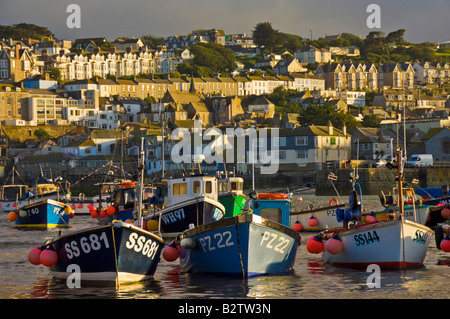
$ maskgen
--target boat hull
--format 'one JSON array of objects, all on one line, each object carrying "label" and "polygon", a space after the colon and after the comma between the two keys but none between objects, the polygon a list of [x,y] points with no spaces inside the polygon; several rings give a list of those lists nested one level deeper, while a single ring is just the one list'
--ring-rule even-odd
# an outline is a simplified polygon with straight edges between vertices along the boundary
[{"label": "boat hull", "polygon": [[[343,227],[343,223],[337,220],[336,210],[345,206],[346,205],[336,205],[334,206],[329,206],[321,208],[314,209],[306,211],[291,212],[290,221],[292,227],[298,220],[302,225],[302,231],[320,231],[326,229],[337,229]],[[308,222],[312,215],[317,220],[317,224],[311,227]]]},{"label": "boat hull", "polygon": [[162,239],[152,233],[122,222],[117,221],[108,225],[97,226],[65,234],[48,243],[58,253],[58,262],[49,269],[55,278],[66,279],[73,274],[70,267],[77,264],[81,281],[103,281],[121,283],[142,281],[153,277],[160,259],[160,255],[164,245]]},{"label": "boat hull", "polygon": [[[431,210],[431,206],[425,205],[421,206],[404,206],[403,211],[404,209],[404,215],[407,220],[413,221],[418,223],[424,225],[426,224],[430,216]],[[385,215],[389,212],[390,208],[384,209],[386,210],[380,211],[372,212],[373,215],[377,217],[377,215],[380,216],[385,213]],[[397,214],[399,211],[399,207],[397,206],[392,208]]]},{"label": "boat hull", "polygon": [[15,220],[15,228],[34,228],[43,229],[59,227],[69,227],[69,214],[64,213],[65,204],[50,199],[46,199],[35,203],[27,204],[19,209],[26,212],[26,216],[23,217],[18,214]]},{"label": "boat hull", "polygon": [[231,218],[227,218],[210,224],[197,227],[184,233],[182,238],[195,240],[195,248],[189,249],[183,247],[184,239],[182,239],[180,249],[180,263],[182,271],[197,273],[211,273],[235,276],[246,277],[285,273],[290,271],[294,265],[297,249],[300,243],[300,236],[294,231],[280,224],[272,222],[253,214],[242,214]]},{"label": "boat hull", "polygon": [[354,268],[364,268],[371,264],[378,264],[381,268],[390,269],[417,268],[422,266],[432,234],[432,230],[424,225],[407,220],[392,220],[366,224],[349,229],[332,232],[324,232],[324,234],[330,235],[337,234],[342,242],[344,249],[338,254],[331,254],[325,249],[323,253],[323,258],[325,262],[338,266]]}]

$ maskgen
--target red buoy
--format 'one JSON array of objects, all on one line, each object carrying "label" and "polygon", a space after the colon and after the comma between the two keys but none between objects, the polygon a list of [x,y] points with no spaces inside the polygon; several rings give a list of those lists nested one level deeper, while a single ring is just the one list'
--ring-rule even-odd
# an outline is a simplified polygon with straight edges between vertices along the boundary
[{"label": "red buoy", "polygon": [[318,254],[322,252],[324,248],[324,245],[321,238],[319,236],[315,236],[310,240],[308,240],[307,244],[307,248],[308,252],[315,254]]},{"label": "red buoy", "polygon": [[441,241],[440,246],[441,250],[445,252],[450,252],[450,236],[447,236],[446,238]]},{"label": "red buoy", "polygon": [[45,266],[50,267],[54,265],[55,265],[58,260],[58,256],[56,252],[51,248],[46,248],[48,249],[43,250],[41,254],[40,255],[40,262]]},{"label": "red buoy", "polygon": [[377,218],[375,216],[371,215],[367,215],[365,221],[365,223],[372,223],[377,221]]},{"label": "red buoy", "polygon": [[300,232],[303,228],[302,223],[298,221],[296,221],[293,226],[293,230],[298,231],[296,232]]},{"label": "red buoy", "polygon": [[442,217],[447,220],[448,219],[450,219],[450,208],[446,207],[442,209],[441,214]]},{"label": "red buoy", "polygon": [[28,257],[29,262],[34,265],[41,265],[40,256],[42,252],[42,248],[41,247],[37,247],[35,248],[34,248],[29,252]]},{"label": "red buoy", "polygon": [[169,245],[164,248],[162,252],[163,258],[167,261],[172,262],[176,260],[179,256],[179,251],[177,247],[173,241],[169,244]]},{"label": "red buoy", "polygon": [[317,226],[318,222],[317,218],[316,218],[313,216],[311,216],[308,221],[308,225],[312,227],[313,227]]},{"label": "red buoy", "polygon": [[106,209],[106,213],[110,216],[114,215],[116,212],[116,208],[114,206],[110,206]]}]

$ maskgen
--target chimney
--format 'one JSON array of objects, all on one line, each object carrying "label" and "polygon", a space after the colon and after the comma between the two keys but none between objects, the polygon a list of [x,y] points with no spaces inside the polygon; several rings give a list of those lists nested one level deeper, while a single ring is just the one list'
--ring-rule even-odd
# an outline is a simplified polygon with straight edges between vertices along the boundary
[{"label": "chimney", "polygon": [[19,53],[19,46],[17,43],[15,46],[15,58],[18,59],[20,58]]},{"label": "chimney", "polygon": [[333,126],[331,122],[332,121],[329,121],[328,126],[328,133],[329,135],[333,135]]}]

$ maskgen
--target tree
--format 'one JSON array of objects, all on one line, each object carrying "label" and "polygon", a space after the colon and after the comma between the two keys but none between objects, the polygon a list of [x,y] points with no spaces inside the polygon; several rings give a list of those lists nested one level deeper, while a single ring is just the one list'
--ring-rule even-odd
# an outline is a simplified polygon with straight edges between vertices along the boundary
[{"label": "tree", "polygon": [[260,45],[258,46],[263,46],[269,49],[269,52],[273,52],[275,46],[281,43],[280,34],[278,30],[274,30],[270,22],[261,22],[256,25],[254,30],[252,32],[252,36],[255,44]]},{"label": "tree", "polygon": [[371,127],[373,128],[380,127],[380,120],[378,116],[374,114],[366,114],[363,118],[362,123],[361,123],[363,127]]},{"label": "tree", "polygon": [[34,131],[34,135],[41,141],[44,141],[49,139],[50,138],[50,134],[44,129],[42,128],[40,128]]},{"label": "tree", "polygon": [[300,125],[304,126],[315,125],[326,126],[330,121],[335,128],[341,129],[345,125],[349,129],[362,125],[356,120],[352,114],[346,113],[342,110],[337,110],[331,105],[316,105],[312,104],[305,108],[306,109],[301,109],[299,113],[299,118],[298,118]]},{"label": "tree", "polygon": [[57,68],[54,67],[49,70],[49,74],[50,78],[52,78],[54,80],[59,82],[61,79],[61,71]]}]

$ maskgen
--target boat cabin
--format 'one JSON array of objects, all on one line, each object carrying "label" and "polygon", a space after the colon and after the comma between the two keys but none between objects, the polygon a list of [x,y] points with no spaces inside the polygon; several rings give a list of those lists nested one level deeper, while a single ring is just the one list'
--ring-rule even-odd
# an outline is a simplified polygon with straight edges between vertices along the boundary
[{"label": "boat cabin", "polygon": [[243,194],[244,182],[243,178],[237,177],[228,177],[230,178],[220,179],[218,183],[219,185],[219,196],[223,194],[228,194],[232,192],[236,194]]},{"label": "boat cabin", "polygon": [[194,198],[199,197],[208,197],[214,200],[218,200],[218,185],[216,177],[212,176],[198,175],[193,175],[184,177],[171,179],[167,179],[167,205],[171,205]]}]

